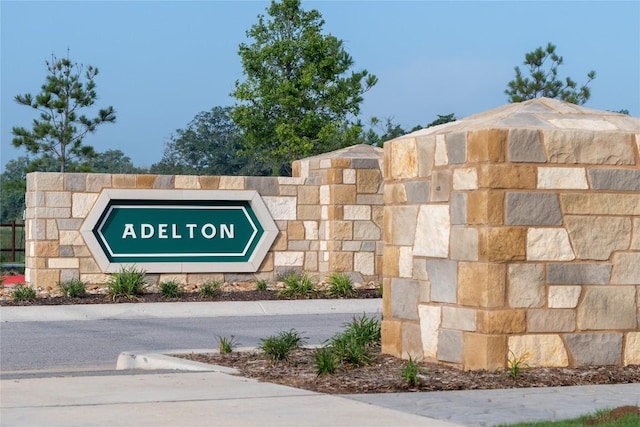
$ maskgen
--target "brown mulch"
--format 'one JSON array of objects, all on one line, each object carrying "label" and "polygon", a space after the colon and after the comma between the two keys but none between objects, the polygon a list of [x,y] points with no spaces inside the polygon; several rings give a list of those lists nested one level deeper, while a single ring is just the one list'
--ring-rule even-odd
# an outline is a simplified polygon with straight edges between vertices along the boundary
[{"label": "brown mulch", "polygon": [[315,349],[301,349],[292,353],[290,360],[281,362],[272,362],[257,350],[250,352],[234,352],[225,355],[215,354],[191,354],[179,356],[185,359],[237,368],[243,376],[265,381],[323,393],[337,394],[380,393],[419,391],[471,390],[608,384],[640,383],[640,365],[632,365],[624,367],[608,366],[569,368],[545,368],[523,369],[517,378],[512,378],[507,371],[463,371],[452,367],[420,362],[421,372],[418,376],[419,381],[417,386],[409,386],[402,380],[401,371],[407,362],[388,355],[381,355],[378,349],[371,364],[360,368],[344,367],[333,374],[317,375],[315,368]]}]

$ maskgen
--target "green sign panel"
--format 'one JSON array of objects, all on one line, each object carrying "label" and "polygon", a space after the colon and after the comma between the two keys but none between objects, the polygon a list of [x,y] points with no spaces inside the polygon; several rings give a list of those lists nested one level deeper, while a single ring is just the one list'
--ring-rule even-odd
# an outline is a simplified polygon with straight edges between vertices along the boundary
[{"label": "green sign panel", "polygon": [[111,200],[93,231],[95,236],[110,262],[125,263],[148,262],[248,262],[264,231],[248,201],[151,201]]}]

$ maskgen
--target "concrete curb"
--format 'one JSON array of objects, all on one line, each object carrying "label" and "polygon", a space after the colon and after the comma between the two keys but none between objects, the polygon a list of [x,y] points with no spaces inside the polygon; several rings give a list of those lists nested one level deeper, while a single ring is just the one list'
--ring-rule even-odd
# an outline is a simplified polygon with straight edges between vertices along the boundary
[{"label": "concrete curb", "polygon": [[[180,358],[173,357],[168,355],[157,353],[131,352],[121,352],[117,360],[116,370],[131,370],[135,369],[144,370],[175,370],[186,371],[219,372],[227,374],[237,374],[241,373],[237,369],[228,367],[203,363]],[[187,354],[191,351],[184,351],[183,354]]]}]

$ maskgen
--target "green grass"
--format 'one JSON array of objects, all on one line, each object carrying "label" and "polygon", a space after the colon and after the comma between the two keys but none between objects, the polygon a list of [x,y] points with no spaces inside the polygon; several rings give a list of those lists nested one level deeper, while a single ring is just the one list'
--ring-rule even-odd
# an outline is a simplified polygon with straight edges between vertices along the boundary
[{"label": "green grass", "polygon": [[373,350],[380,345],[381,335],[381,325],[379,320],[374,317],[371,318],[364,314],[360,317],[354,317],[352,321],[344,324],[344,328],[342,332],[335,335],[330,339],[329,347],[336,357],[342,364],[355,367],[362,366],[369,364],[374,357]]},{"label": "green grass", "polygon": [[[572,419],[555,421],[530,422],[511,424],[504,424],[500,427],[582,427],[585,425],[593,425],[599,427],[636,427],[640,425],[640,415],[634,414],[629,414],[623,417],[615,419],[611,419],[612,410],[608,409],[609,410],[600,410],[591,415],[587,415]],[[587,420],[591,424],[584,424]]]},{"label": "green grass", "polygon": [[86,284],[78,279],[74,279],[64,282],[59,282],[58,287],[63,297],[75,298],[84,296],[86,293]]},{"label": "green grass", "polygon": [[315,350],[315,360],[316,374],[319,376],[327,374],[333,374],[337,370],[339,361],[337,356],[332,347],[328,346],[329,347],[321,347]]},{"label": "green grass", "polygon": [[262,339],[259,348],[267,357],[273,361],[281,361],[288,360],[291,352],[299,348],[305,344],[305,340],[296,329],[290,329],[292,330],[280,332],[279,334]]},{"label": "green grass", "polygon": [[180,295],[180,291],[179,284],[173,280],[168,281],[160,282],[160,290],[162,295],[166,298],[178,298]]},{"label": "green grass", "polygon": [[354,292],[353,287],[353,283],[351,279],[347,274],[343,273],[334,272],[328,277],[327,282],[329,286],[327,290],[327,295],[343,298],[348,298],[352,297]]},{"label": "green grass", "polygon": [[219,336],[218,338],[219,350],[220,354],[228,354],[232,352],[239,344],[234,335],[229,336],[231,337],[227,337]]},{"label": "green grass", "polygon": [[256,282],[256,290],[259,291],[267,291],[268,287],[268,283],[266,280],[262,279]]},{"label": "green grass", "polygon": [[35,300],[37,296],[35,289],[32,288],[23,284],[17,284],[14,288],[12,295],[13,302],[31,301]]},{"label": "green grass", "polygon": [[401,370],[401,376],[403,380],[408,386],[412,387],[418,385],[419,381],[418,375],[421,369],[420,367],[410,355],[409,360],[404,364]]},{"label": "green grass", "polygon": [[122,267],[120,272],[112,274],[107,286],[107,292],[113,299],[122,298],[132,299],[139,295],[142,295],[147,284],[145,279],[146,274],[144,270],[139,270],[134,266],[129,267]]},{"label": "green grass", "polygon": [[285,288],[279,291],[278,296],[286,298],[294,298],[307,297],[313,295],[315,291],[314,284],[311,279],[306,273],[294,272],[290,272],[283,277],[282,280],[285,284]]},{"label": "green grass", "polygon": [[222,282],[219,280],[209,280],[202,285],[199,291],[199,293],[202,298],[213,297],[219,292],[222,285]]}]

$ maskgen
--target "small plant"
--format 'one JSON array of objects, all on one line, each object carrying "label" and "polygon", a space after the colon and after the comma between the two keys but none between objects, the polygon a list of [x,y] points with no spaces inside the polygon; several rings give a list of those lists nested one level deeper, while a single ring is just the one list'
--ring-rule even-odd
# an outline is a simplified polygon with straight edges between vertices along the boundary
[{"label": "small plant", "polygon": [[256,290],[259,291],[267,291],[268,286],[268,282],[266,280],[262,279],[256,282]]},{"label": "small plant", "polygon": [[214,297],[220,290],[222,283],[220,280],[209,280],[203,284],[199,291],[200,296],[203,298]]},{"label": "small plant", "polygon": [[337,369],[338,359],[335,353],[333,348],[329,346],[330,347],[323,347],[316,349],[315,354],[315,360],[316,374],[319,376],[326,374],[333,374]]},{"label": "small plant", "polygon": [[413,387],[419,384],[419,380],[418,375],[420,372],[420,368],[413,358],[409,354],[409,359],[402,368],[401,372],[401,376],[403,380],[409,387]]},{"label": "small plant", "polygon": [[328,281],[329,287],[327,291],[327,295],[343,298],[348,298],[352,297],[354,292],[353,287],[353,283],[351,279],[347,274],[343,273],[339,273],[335,272],[328,277]]},{"label": "small plant", "polygon": [[59,282],[58,287],[63,297],[67,297],[74,298],[80,297],[86,294],[86,284],[78,279],[74,279],[64,282]]},{"label": "small plant", "polygon": [[239,344],[235,338],[233,334],[229,337],[224,337],[220,336],[218,337],[219,349],[220,354],[228,354],[232,352],[234,348],[236,348]]},{"label": "small plant", "polygon": [[37,295],[35,289],[32,288],[23,284],[17,284],[13,291],[12,297],[14,302],[28,301],[32,301],[36,299]]},{"label": "small plant", "polygon": [[262,339],[259,348],[268,358],[274,361],[279,361],[288,360],[290,353],[294,350],[299,348],[305,344],[305,339],[301,337],[299,333],[294,328],[289,331],[284,331],[279,333],[279,334]]},{"label": "small plant", "polygon": [[129,299],[133,299],[137,296],[142,294],[146,285],[145,270],[138,270],[135,266],[127,267],[123,267],[120,272],[112,274],[111,278],[107,284],[107,293],[115,300],[121,297]]},{"label": "small plant", "polygon": [[278,295],[282,297],[289,298],[304,297],[312,295],[314,292],[314,285],[310,277],[306,274],[295,272],[291,272],[282,278],[282,279],[286,287],[279,291]]},{"label": "small plant", "polygon": [[365,344],[355,335],[342,332],[344,333],[338,334],[331,339],[331,347],[337,359],[348,365],[358,367],[367,365],[372,361],[371,347]]},{"label": "small plant", "polygon": [[361,317],[354,317],[352,321],[344,324],[344,334],[353,335],[358,341],[364,345],[379,345],[381,341],[381,322],[375,317],[368,317],[365,312]]},{"label": "small plant", "polygon": [[522,369],[524,369],[528,367],[525,361],[529,355],[526,354],[519,357],[516,357],[513,351],[509,351],[511,356],[507,359],[508,368],[507,370],[510,377],[514,379],[514,380],[519,378],[521,374]]},{"label": "small plant", "polygon": [[175,281],[171,280],[172,281],[165,281],[160,283],[160,290],[162,295],[166,298],[179,298],[180,294],[179,284]]},{"label": "small plant", "polygon": [[376,288],[377,293],[378,297],[382,298],[383,296],[383,284],[381,283],[379,283]]}]

